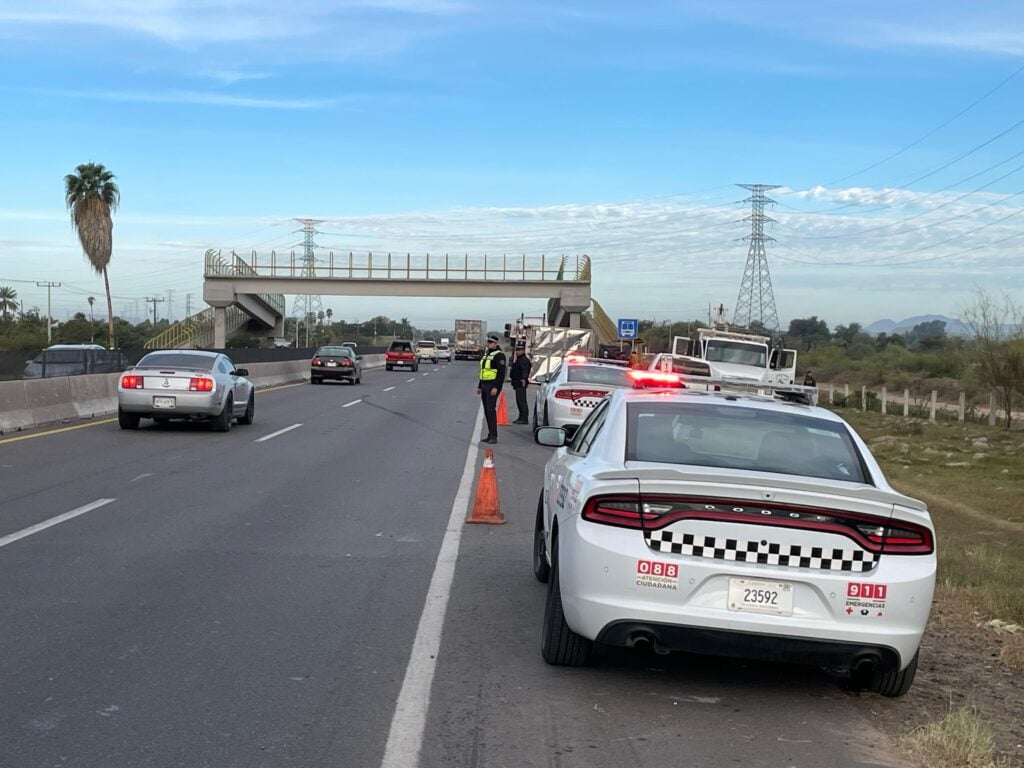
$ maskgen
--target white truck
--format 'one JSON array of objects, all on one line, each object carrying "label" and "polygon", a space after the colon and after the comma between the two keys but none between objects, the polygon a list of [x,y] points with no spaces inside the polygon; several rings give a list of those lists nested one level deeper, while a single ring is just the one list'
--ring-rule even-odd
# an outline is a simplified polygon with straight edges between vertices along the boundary
[{"label": "white truck", "polygon": [[[668,364],[674,367],[676,362],[686,369],[687,374],[692,375],[699,371],[712,378],[721,379],[747,380],[753,383],[776,384],[795,384],[797,351],[779,347],[769,336],[752,332],[709,328],[700,328],[695,339],[677,336],[673,338],[672,359]],[[653,363],[660,368],[666,363],[660,360]]]}]

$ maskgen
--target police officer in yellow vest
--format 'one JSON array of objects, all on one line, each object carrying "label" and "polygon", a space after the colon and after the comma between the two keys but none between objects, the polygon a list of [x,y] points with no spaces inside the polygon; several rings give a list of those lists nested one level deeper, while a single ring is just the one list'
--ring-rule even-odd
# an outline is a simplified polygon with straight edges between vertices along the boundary
[{"label": "police officer in yellow vest", "polygon": [[487,443],[497,443],[497,417],[496,412],[497,404],[506,376],[507,363],[505,354],[500,350],[498,337],[490,334],[487,338],[486,348],[480,362],[479,381],[477,391],[481,398],[488,430],[487,436],[481,440]]}]

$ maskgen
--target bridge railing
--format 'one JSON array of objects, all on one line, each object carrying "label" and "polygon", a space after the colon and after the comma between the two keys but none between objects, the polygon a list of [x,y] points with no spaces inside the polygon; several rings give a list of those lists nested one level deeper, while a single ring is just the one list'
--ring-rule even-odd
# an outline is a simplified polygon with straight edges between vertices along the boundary
[{"label": "bridge railing", "polygon": [[253,252],[246,260],[234,253],[229,261],[215,251],[208,251],[206,255],[205,277],[242,275],[252,277],[330,279],[430,280],[543,281],[570,280],[580,282],[590,282],[590,260],[588,255],[566,256],[469,255],[368,253],[364,255],[327,253],[317,255],[312,265],[308,264],[304,256],[293,251],[287,254]]}]

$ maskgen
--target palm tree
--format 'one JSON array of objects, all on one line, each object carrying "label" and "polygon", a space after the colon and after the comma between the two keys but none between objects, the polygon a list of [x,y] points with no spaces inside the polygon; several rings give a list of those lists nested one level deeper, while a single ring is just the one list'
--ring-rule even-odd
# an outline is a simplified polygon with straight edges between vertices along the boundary
[{"label": "palm tree", "polygon": [[17,291],[13,288],[9,286],[0,287],[0,313],[2,313],[4,320],[7,320],[9,312],[17,310],[18,306],[17,299]]},{"label": "palm tree", "polygon": [[66,204],[71,214],[72,226],[76,231],[85,254],[96,273],[103,275],[108,307],[108,347],[113,349],[115,344],[112,303],[107,270],[112,251],[112,212],[116,210],[119,202],[119,190],[114,181],[115,176],[101,164],[87,163],[76,166],[76,173],[67,175],[64,180]]}]

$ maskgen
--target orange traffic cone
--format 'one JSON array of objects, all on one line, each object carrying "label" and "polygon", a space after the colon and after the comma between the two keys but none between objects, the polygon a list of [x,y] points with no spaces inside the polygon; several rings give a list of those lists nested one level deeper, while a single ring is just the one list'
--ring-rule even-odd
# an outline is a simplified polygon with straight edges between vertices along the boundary
[{"label": "orange traffic cone", "polygon": [[496,422],[498,426],[508,426],[509,422],[507,413],[507,409],[504,391],[500,393],[496,411]]},{"label": "orange traffic cone", "polygon": [[505,520],[500,510],[497,481],[494,466],[492,449],[486,449],[484,460],[477,486],[477,491],[472,511],[466,521],[467,523],[488,524],[504,524]]}]

